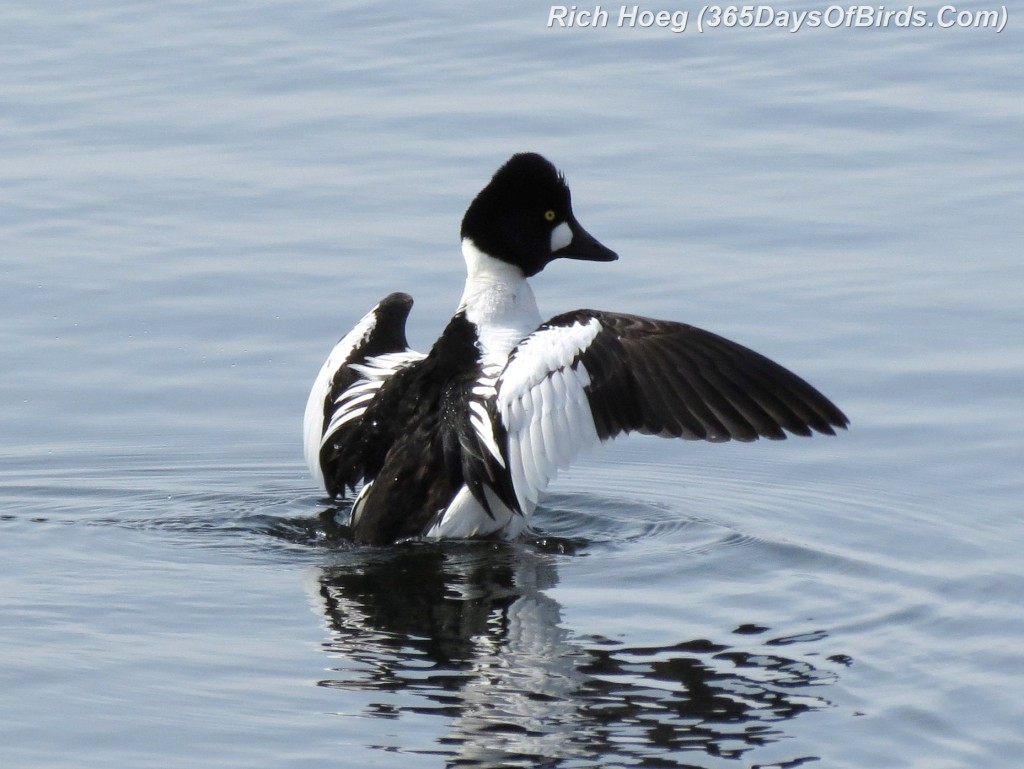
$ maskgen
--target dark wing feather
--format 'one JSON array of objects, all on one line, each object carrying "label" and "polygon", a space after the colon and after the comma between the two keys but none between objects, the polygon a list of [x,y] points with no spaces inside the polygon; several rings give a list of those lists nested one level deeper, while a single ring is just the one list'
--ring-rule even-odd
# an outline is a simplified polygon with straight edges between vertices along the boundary
[{"label": "dark wing feather", "polygon": [[521,510],[537,499],[552,477],[585,447],[623,433],[634,432],[707,441],[782,439],[789,433],[808,436],[814,431],[827,434],[847,425],[848,419],[832,402],[801,378],[762,355],[710,332],[685,324],[593,310],[579,310],[554,317],[517,345],[500,377],[495,405],[504,432],[509,471]]},{"label": "dark wing feather", "polygon": [[714,441],[786,438],[786,432],[806,436],[815,431],[829,435],[848,424],[848,419],[833,403],[803,379],[759,353],[720,336],[686,324],[585,309],[557,317],[546,325],[560,326],[596,319],[603,329],[578,357],[589,373],[593,382],[589,389],[592,409],[605,415],[597,430],[602,439],[633,430],[652,434]]}]

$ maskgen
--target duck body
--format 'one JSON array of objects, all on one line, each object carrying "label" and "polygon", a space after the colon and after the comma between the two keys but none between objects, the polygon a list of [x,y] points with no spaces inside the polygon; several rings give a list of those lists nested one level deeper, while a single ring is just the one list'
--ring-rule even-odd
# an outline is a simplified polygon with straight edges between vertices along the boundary
[{"label": "duck body", "polygon": [[804,380],[754,351],[686,324],[594,310],[576,310],[542,322],[528,279],[556,257],[609,262],[618,257],[586,232],[573,215],[568,187],[553,166],[538,154],[513,155],[474,200],[462,221],[462,249],[468,277],[458,309],[427,355],[409,349],[404,329],[413,298],[400,292],[385,297],[332,349],[309,393],[304,420],[305,454],[312,473],[332,497],[358,491],[350,515],[353,537],[362,543],[385,544],[409,538],[518,537],[529,530],[530,518],[549,481],[584,449],[628,431],[711,441],[831,433],[847,424],[845,414]]}]

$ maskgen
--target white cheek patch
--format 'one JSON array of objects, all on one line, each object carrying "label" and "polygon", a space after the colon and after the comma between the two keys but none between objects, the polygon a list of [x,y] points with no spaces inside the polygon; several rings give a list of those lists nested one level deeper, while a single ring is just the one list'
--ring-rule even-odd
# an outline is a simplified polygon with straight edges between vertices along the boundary
[{"label": "white cheek patch", "polygon": [[573,233],[568,223],[563,222],[554,228],[551,233],[551,251],[555,252],[571,244],[573,237]]}]

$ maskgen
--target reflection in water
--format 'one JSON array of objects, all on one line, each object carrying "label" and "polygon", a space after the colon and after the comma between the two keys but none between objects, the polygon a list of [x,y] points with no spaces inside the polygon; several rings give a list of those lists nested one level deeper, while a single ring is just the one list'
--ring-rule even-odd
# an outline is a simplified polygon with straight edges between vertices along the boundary
[{"label": "reflection in water", "polygon": [[[365,714],[400,719],[403,713],[433,714],[450,720],[447,735],[429,750],[446,754],[452,766],[570,766],[600,758],[601,765],[694,766],[694,762],[735,759],[755,747],[782,739],[785,720],[829,704],[812,687],[834,681],[834,674],[780,653],[788,645],[817,641],[823,634],[763,641],[767,628],[746,625],[734,630],[735,646],[695,639],[667,647],[629,648],[608,639],[576,637],[560,625],[560,606],[543,592],[557,583],[556,556],[532,546],[491,543],[413,544],[384,550],[352,549],[341,554],[344,562],[323,570],[319,578],[320,599],[331,637],[324,647],[339,659],[332,678],[321,682],[322,686],[381,693]],[[792,767],[815,758],[799,755],[783,765]]]}]

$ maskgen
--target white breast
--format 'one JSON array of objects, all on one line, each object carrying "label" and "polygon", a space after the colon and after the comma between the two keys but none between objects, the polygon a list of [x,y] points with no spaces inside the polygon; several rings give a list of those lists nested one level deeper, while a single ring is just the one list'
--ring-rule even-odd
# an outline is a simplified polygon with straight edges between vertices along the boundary
[{"label": "white breast", "polygon": [[469,238],[463,240],[462,249],[467,267],[467,279],[459,307],[477,328],[485,366],[503,366],[509,354],[516,344],[539,327],[541,319],[534,295],[520,268],[490,256],[479,250]]}]

